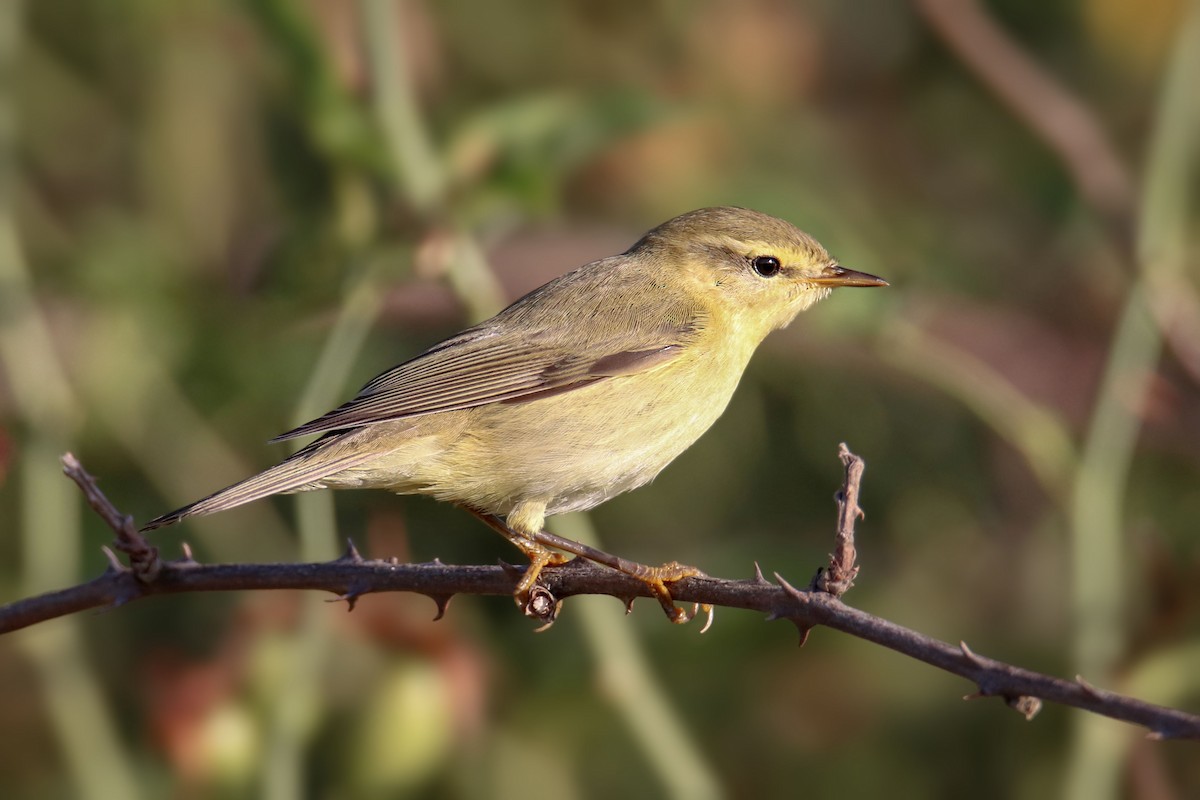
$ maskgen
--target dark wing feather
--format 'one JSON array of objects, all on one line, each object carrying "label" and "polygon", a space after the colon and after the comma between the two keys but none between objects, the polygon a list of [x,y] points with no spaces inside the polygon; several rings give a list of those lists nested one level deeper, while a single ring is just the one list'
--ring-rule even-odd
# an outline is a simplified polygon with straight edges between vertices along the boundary
[{"label": "dark wing feather", "polygon": [[319,418],[278,436],[272,442],[311,434],[358,427],[389,420],[474,407],[497,402],[526,402],[585,386],[602,379],[639,372],[666,362],[682,351],[698,329],[698,316],[684,323],[635,325],[603,344],[586,348],[586,355],[564,350],[561,332],[498,333],[495,329],[504,327],[493,320],[450,339],[371,380],[355,398]]}]

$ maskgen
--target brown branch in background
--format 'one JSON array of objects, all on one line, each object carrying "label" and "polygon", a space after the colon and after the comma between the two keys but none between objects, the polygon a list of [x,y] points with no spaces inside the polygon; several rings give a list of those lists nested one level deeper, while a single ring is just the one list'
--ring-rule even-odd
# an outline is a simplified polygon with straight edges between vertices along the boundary
[{"label": "brown branch in background", "polygon": [[[759,611],[772,619],[789,619],[802,631],[822,625],[870,641],[972,681],[978,690],[967,697],[1000,697],[1028,718],[1046,701],[1075,707],[1146,727],[1152,737],[1200,740],[1200,716],[1156,705],[1092,687],[1080,678],[1073,681],[1058,679],[975,654],[964,642],[954,646],[843,604],[832,592],[797,590],[776,574],[777,582],[769,582],[757,569],[754,578],[740,581],[705,577],[687,578],[672,584],[672,594],[678,601]],[[522,571],[510,566],[453,566],[440,563],[412,564],[363,559],[352,546],[342,558],[323,563],[203,565],[190,559],[162,562],[152,578],[116,564],[88,583],[0,606],[0,634],[90,608],[109,608],[151,595],[207,591],[290,589],[329,591],[351,605],[364,594],[386,591],[411,591],[433,598],[440,618],[454,594],[511,595]],[[556,601],[582,593],[608,595],[620,599],[652,596],[647,584],[637,579],[578,559],[562,566],[546,568],[539,579],[548,595]],[[830,566],[853,574],[853,524],[858,514],[857,498],[863,462],[843,447],[840,452],[847,471],[839,502],[839,541]],[[89,502],[122,539],[125,535],[127,518],[112,507],[81,468],[68,468],[68,474],[80,484]],[[118,547],[139,547],[126,541]]]},{"label": "brown branch in background", "polygon": [[[1087,106],[1029,56],[994,20],[978,0],[913,0],[914,6],[934,32],[1008,109],[1061,160],[1083,200],[1098,214],[1122,258],[1132,266],[1136,260],[1134,183],[1124,162]],[[1200,351],[1195,334],[1200,330],[1200,298],[1190,284],[1180,281],[1152,281],[1149,285],[1152,313],[1172,351],[1195,382],[1200,383]]]},{"label": "brown branch in background", "polygon": [[1066,167],[1084,200],[1093,207],[1109,229],[1121,253],[1128,259],[1133,252],[1133,182],[1124,164],[1090,110],[1021,49],[992,18],[979,0],[913,0],[915,7],[942,40],[989,90],[993,91],[1009,110],[1049,147]]}]

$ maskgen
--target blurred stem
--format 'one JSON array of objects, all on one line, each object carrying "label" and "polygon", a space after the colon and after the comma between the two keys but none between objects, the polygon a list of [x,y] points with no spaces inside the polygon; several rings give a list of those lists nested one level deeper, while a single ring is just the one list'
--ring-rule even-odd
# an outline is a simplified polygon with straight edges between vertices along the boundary
[{"label": "blurred stem", "polygon": [[444,176],[439,166],[438,156],[425,128],[414,92],[409,66],[399,45],[403,28],[401,15],[397,13],[401,0],[361,0],[360,5],[367,50],[370,59],[376,112],[387,141],[395,168],[409,202],[421,213],[429,215],[444,198]]},{"label": "blurred stem", "polygon": [[[421,115],[401,43],[403,39],[403,13],[397,14],[398,0],[359,0],[375,95],[375,107],[390,155],[408,202],[421,214],[432,217],[445,211],[448,178],[432,143]],[[489,317],[505,305],[504,293],[473,237],[465,231],[456,230],[448,271],[448,279],[454,292],[466,306],[469,321],[475,322]]]},{"label": "blurred stem", "polygon": [[921,377],[959,400],[1023,456],[1032,471],[1051,498],[1060,504],[1067,497],[1076,460],[1076,454],[1067,428],[1055,414],[1028,398],[1001,374],[963,349],[928,335],[918,326],[896,317],[879,341],[883,357],[897,367]]},{"label": "blurred stem", "polygon": [[[265,795],[276,800],[287,800],[303,796],[305,751],[311,733],[322,715],[319,686],[330,655],[330,607],[324,598],[308,594],[302,599],[303,609],[286,672],[275,694],[265,778]],[[381,271],[384,261],[381,257],[369,258],[362,269],[351,281],[325,345],[298,402],[293,421],[298,426],[335,405],[382,306]],[[296,501],[301,558],[306,561],[329,561],[337,556],[337,528],[331,491],[298,494]]]},{"label": "blurred stem", "polygon": [[448,273],[448,280],[452,289],[465,305],[468,319],[470,323],[480,322],[498,312],[505,304],[504,292],[491,270],[477,241],[468,233],[460,232],[455,239],[452,260]]},{"label": "blurred stem", "polygon": [[[686,732],[651,677],[643,655],[625,627],[612,626],[610,617],[590,612],[590,604],[581,604],[583,625],[614,703],[631,728],[672,796],[692,798],[719,797],[716,782],[695,749],[687,744]],[[376,106],[392,157],[404,181],[409,201],[419,210],[429,214],[445,204],[446,179],[424,127],[402,54],[403,15],[395,13],[399,3],[394,0],[360,0],[367,47],[376,93]],[[472,322],[488,317],[504,306],[504,294],[475,239],[467,231],[455,230],[448,282],[466,306]],[[559,527],[572,529],[566,535],[584,541],[595,538],[585,516],[573,515],[573,522],[560,523]]]},{"label": "blurred stem", "polygon": [[1181,707],[1200,693],[1200,688],[1197,684],[1197,677],[1200,673],[1200,642],[1190,642],[1158,653],[1141,661],[1123,683],[1121,691],[1151,702],[1173,707]]},{"label": "blurred stem", "polygon": [[382,265],[379,257],[369,257],[360,273],[352,279],[323,349],[296,406],[293,418],[293,425],[300,425],[320,415],[336,404],[349,378],[350,373],[382,308],[384,293],[381,277]]},{"label": "blurred stem", "polygon": [[1122,540],[1123,504],[1125,485],[1141,424],[1142,404],[1160,352],[1161,338],[1149,314],[1145,292],[1140,282],[1131,288],[1115,337],[1086,440],[1072,494],[1071,517],[1075,630],[1074,657],[1076,670],[1086,678],[1102,681],[1109,677],[1124,648],[1129,589]]},{"label": "blurred stem", "polygon": [[[666,796],[690,800],[722,797],[718,781],[667,698],[664,689],[655,679],[644,655],[628,624],[610,608],[606,609],[596,602],[579,602],[570,609],[582,622],[582,629],[591,650],[605,695],[630,730],[660,781]],[[554,526],[558,534],[595,547],[601,544],[586,514],[570,514],[556,519]]]},{"label": "blurred stem", "polygon": [[[61,474],[58,459],[74,437],[80,413],[54,346],[51,327],[41,311],[29,267],[22,250],[13,210],[15,114],[11,100],[16,82],[14,62],[20,38],[23,4],[12,2],[0,4],[0,288],[0,356],[16,410],[30,429],[19,459],[24,594],[73,583],[78,577],[81,532],[80,497]],[[76,619],[64,619],[26,632],[16,641],[34,663],[53,730],[62,749],[76,797],[95,798],[139,797],[133,771],[102,691],[89,668],[89,656]]]},{"label": "blurred stem", "polygon": [[[1186,263],[1189,212],[1197,167],[1197,141],[1200,137],[1200,101],[1193,83],[1200,69],[1200,1],[1192,0],[1164,78],[1162,94],[1148,156],[1139,219],[1138,257],[1142,275],[1130,295],[1117,335],[1082,460],[1073,503],[1074,571],[1074,605],[1078,623],[1075,648],[1077,668],[1088,679],[1108,681],[1123,647],[1128,598],[1127,577],[1132,571],[1122,566],[1121,501],[1140,421],[1137,416],[1161,349],[1161,334],[1151,321],[1147,297],[1156,279],[1182,274]],[[1087,714],[1078,715],[1067,777],[1065,797],[1081,800],[1101,800],[1118,795],[1118,769],[1128,734]]]},{"label": "blurred stem", "polygon": [[[94,309],[80,338],[76,370],[83,401],[95,420],[101,421],[162,495],[180,502],[195,499],[199,491],[224,485],[232,475],[248,474],[253,467],[219,433],[182,390],[156,347],[156,329],[142,314],[119,305],[112,308]],[[270,503],[248,506],[249,528],[256,532],[252,538],[236,543],[227,535],[229,529],[223,517],[199,517],[189,523],[190,534],[203,542],[204,551],[216,560],[277,560],[292,552],[291,531]],[[182,534],[176,533],[159,538],[164,548],[171,548]]]}]

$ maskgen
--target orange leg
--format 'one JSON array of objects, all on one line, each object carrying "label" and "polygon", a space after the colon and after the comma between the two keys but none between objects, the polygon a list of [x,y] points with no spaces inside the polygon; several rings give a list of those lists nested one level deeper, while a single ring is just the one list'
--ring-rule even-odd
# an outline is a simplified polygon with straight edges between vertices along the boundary
[{"label": "orange leg", "polygon": [[677,607],[666,584],[690,577],[706,577],[705,573],[697,568],[675,562],[669,562],[660,566],[651,566],[628,560],[592,547],[542,530],[534,537],[538,542],[567,552],[613,569],[638,579],[648,586],[659,601],[672,623],[687,623],[701,610],[708,616],[710,625],[713,609],[709,604],[695,604],[690,611]]},{"label": "orange leg", "polygon": [[701,610],[707,615],[711,624],[713,609],[709,604],[696,604],[690,611],[677,607],[666,584],[689,577],[705,577],[704,573],[697,568],[672,562],[656,567],[634,562],[578,542],[542,530],[531,537],[514,530],[495,516],[463,505],[466,510],[503,536],[526,555],[530,563],[514,593],[514,599],[522,609],[526,608],[532,589],[544,567],[561,565],[570,559],[553,551],[551,547],[608,567],[633,577],[647,584],[673,624],[688,622]]},{"label": "orange leg", "polygon": [[495,531],[502,535],[528,558],[530,563],[520,581],[514,594],[514,599],[523,610],[528,603],[530,592],[545,565],[556,566],[566,563],[569,559],[560,553],[556,553],[537,541],[512,529],[496,516],[478,511],[467,506],[462,507]]}]

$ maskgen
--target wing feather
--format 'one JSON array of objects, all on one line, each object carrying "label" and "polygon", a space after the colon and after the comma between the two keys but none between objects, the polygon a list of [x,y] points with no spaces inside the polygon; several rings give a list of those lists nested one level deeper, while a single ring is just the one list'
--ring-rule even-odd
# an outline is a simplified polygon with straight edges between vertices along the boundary
[{"label": "wing feather", "polygon": [[[700,308],[684,303],[666,303],[649,315],[618,301],[620,294],[605,290],[603,273],[580,270],[558,280],[593,283],[576,288],[569,314],[545,300],[545,293],[554,287],[555,281],[527,296],[494,318],[442,342],[423,353],[373,378],[353,399],[326,414],[271,440],[280,441],[310,434],[360,427],[383,421],[470,408],[493,403],[529,402],[603,380],[651,369],[679,356],[702,328],[706,317]],[[578,342],[580,326],[595,331],[588,319],[602,316],[606,321],[598,337]]]}]

